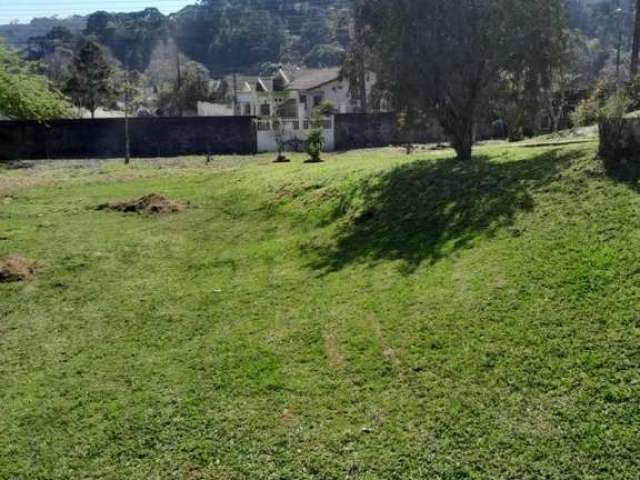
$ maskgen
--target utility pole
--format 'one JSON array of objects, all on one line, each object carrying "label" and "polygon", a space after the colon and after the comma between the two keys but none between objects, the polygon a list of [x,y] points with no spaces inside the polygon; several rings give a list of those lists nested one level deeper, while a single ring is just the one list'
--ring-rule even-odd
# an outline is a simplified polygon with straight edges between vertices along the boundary
[{"label": "utility pole", "polygon": [[234,114],[235,116],[239,115],[238,105],[237,90],[237,75],[234,71],[233,76],[233,108]]},{"label": "utility pole", "polygon": [[622,26],[623,12],[622,8],[618,8],[614,11],[617,17],[618,38],[617,43],[616,69],[616,82],[617,88],[620,88],[621,82],[621,77],[620,73],[621,65],[622,34]]},{"label": "utility pole", "polygon": [[130,147],[129,117],[129,103],[130,87],[129,72],[128,67],[125,74],[125,92],[124,96],[125,116],[125,165],[129,165],[131,156]]},{"label": "utility pole", "polygon": [[640,51],[640,0],[636,0],[635,14],[634,31],[632,50],[631,61],[630,75],[632,82],[638,74],[639,59]]},{"label": "utility pole", "polygon": [[[182,90],[182,78],[181,67],[180,52],[176,42],[176,73],[177,91],[178,99],[180,99]],[[178,101],[179,117],[183,117],[184,112],[183,111],[183,106],[181,101]]]},{"label": "utility pole", "polygon": [[366,77],[367,74],[365,62],[364,43],[362,32],[362,27],[359,12],[354,10],[354,31],[355,60],[357,72],[357,81],[359,85],[359,96],[361,113],[365,114],[368,113],[367,84]]},{"label": "utility pole", "polygon": [[130,88],[130,69],[132,52],[130,52],[127,59],[124,64],[125,71],[124,86],[124,134],[125,160],[124,162],[126,166],[130,163],[131,155],[130,142],[129,119]]},{"label": "utility pole", "polygon": [[183,116],[182,102],[179,101],[181,95],[182,83],[181,61],[180,54],[180,50],[178,45],[177,38],[178,27],[176,19],[172,17],[170,24],[170,30],[173,36],[173,44],[175,52],[176,80],[176,88],[174,93],[178,99],[178,113],[179,117]]},{"label": "utility pole", "polygon": [[360,95],[361,113],[365,114],[368,113],[367,85],[366,78],[366,71],[364,59],[364,56],[361,51],[359,58],[360,63],[358,67],[359,71]]}]

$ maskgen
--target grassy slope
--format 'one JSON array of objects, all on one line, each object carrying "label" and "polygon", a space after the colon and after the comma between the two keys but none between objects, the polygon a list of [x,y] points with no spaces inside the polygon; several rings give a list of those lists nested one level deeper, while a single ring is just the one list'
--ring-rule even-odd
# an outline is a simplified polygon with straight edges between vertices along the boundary
[{"label": "grassy slope", "polygon": [[[640,196],[633,186],[606,179],[594,160],[594,145],[548,148],[483,148],[472,163],[459,163],[442,154],[404,155],[387,151],[365,151],[333,156],[323,165],[270,165],[265,158],[237,169],[232,165],[249,161],[226,159],[226,168],[204,167],[188,161],[158,168],[147,165],[0,172],[0,253],[22,253],[46,264],[36,280],[26,285],[0,285],[0,478],[210,479],[571,478],[634,478],[640,467],[640,272]],[[199,207],[177,216],[153,219],[92,211],[91,207],[104,201],[134,197],[154,191],[193,202]]]}]

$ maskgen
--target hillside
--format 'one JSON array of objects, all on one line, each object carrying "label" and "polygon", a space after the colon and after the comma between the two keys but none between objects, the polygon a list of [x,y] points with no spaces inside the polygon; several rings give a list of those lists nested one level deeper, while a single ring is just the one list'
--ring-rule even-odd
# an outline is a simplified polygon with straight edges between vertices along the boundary
[{"label": "hillside", "polygon": [[[283,63],[314,67],[338,65],[343,62],[349,42],[349,25],[350,19],[349,0],[306,0],[293,2],[289,0],[234,0],[230,1],[206,0],[184,8],[170,15],[164,15],[156,8],[147,8],[132,12],[116,12],[98,11],[86,17],[73,17],[68,19],[46,18],[35,19],[29,24],[0,26],[0,37],[15,48],[24,49],[29,45],[32,59],[47,60],[47,53],[61,47],[72,49],[81,37],[94,38],[107,47],[119,62],[141,72],[147,69],[154,51],[166,47],[168,39],[176,42],[182,54],[208,67],[214,74],[221,75],[231,72],[261,72]],[[60,27],[68,30],[77,37],[70,42],[67,34],[61,35]],[[46,36],[54,26],[59,28],[57,34]]]},{"label": "hillside", "polygon": [[[640,197],[637,186],[607,179],[594,157],[594,146],[480,147],[473,162],[455,162],[448,152],[420,152],[411,157],[391,148],[331,155],[319,166],[304,165],[300,156],[288,165],[272,165],[269,158],[220,157],[208,167],[199,158],[136,163],[129,169],[119,163],[56,162],[25,169],[0,168],[0,253],[22,254],[41,264],[32,282],[0,285],[0,478],[206,479],[551,478],[629,479],[636,476],[640,464],[640,336],[638,272],[640,245]],[[95,211],[98,204],[153,192],[194,204],[189,210],[159,218]]]},{"label": "hillside", "polygon": [[[234,72],[257,74],[271,71],[279,64],[314,67],[341,65],[351,45],[352,20],[349,0],[204,0],[165,16],[157,8],[148,8],[135,12],[114,12],[98,11],[86,17],[75,16],[68,19],[39,18],[26,25],[0,25],[0,36],[12,47],[23,49],[30,45],[30,59],[47,61],[56,48],[73,49],[81,36],[95,38],[108,48],[119,62],[141,72],[147,69],[154,54],[167,47],[167,40],[175,41],[183,55],[207,67],[215,77]],[[574,54],[572,69],[583,84],[611,74],[620,27],[623,35],[622,44],[625,63],[630,50],[634,8],[631,0],[565,0]],[[77,37],[73,41],[62,41],[61,32],[46,37],[53,27],[66,28]],[[621,16],[614,12],[620,4],[625,13]]]},{"label": "hillside", "polygon": [[59,27],[66,28],[71,32],[76,34],[81,32],[86,27],[86,18],[82,16],[74,16],[62,19],[58,18],[34,18],[31,22],[22,24],[16,24],[0,25],[0,39],[10,46],[17,49],[22,49],[26,47],[31,38],[44,36],[54,28]]}]

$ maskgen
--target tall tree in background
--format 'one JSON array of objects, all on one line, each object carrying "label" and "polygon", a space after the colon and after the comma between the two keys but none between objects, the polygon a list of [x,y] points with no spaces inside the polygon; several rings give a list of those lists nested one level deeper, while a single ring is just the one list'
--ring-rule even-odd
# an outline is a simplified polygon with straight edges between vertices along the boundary
[{"label": "tall tree in background", "polygon": [[638,70],[640,50],[640,0],[636,0],[635,14],[634,31],[632,48],[630,76],[632,80],[638,75]]},{"label": "tall tree in background", "polygon": [[203,67],[193,62],[190,62],[184,65],[180,82],[176,80],[162,86],[158,96],[158,107],[164,116],[182,116],[183,112],[193,112],[197,111],[197,105],[198,101],[206,101],[210,99],[212,95],[209,86],[209,72]]},{"label": "tall tree in background", "polygon": [[[461,0],[452,1],[432,0],[354,0],[355,12],[362,27],[362,31],[377,79],[389,94],[393,105],[397,110],[428,112],[436,117],[448,136],[460,159],[469,159],[472,152],[475,125],[479,112],[491,89],[511,68],[534,67],[542,73],[553,55],[553,49],[548,46],[549,27],[542,27],[548,19],[549,11],[556,11],[561,0]],[[514,57],[521,57],[517,65],[513,65]],[[527,50],[535,55],[535,60],[527,55]],[[532,52],[531,44],[536,46],[536,51]]]},{"label": "tall tree in background", "polygon": [[84,41],[73,61],[70,78],[67,83],[66,89],[76,104],[89,110],[92,118],[95,118],[95,111],[99,106],[108,104],[113,100],[116,93],[112,83],[113,71],[102,48],[96,43],[92,41]]},{"label": "tall tree in background", "polygon": [[527,4],[514,5],[510,16],[516,25],[528,25],[519,29],[524,41],[511,40],[510,55],[503,67],[496,83],[499,100],[494,108],[506,122],[510,139],[519,140],[540,130],[544,117],[551,121],[554,130],[559,123],[564,106],[563,97],[570,88],[573,77],[575,43],[572,35],[565,27],[565,10],[560,2],[544,0]]}]

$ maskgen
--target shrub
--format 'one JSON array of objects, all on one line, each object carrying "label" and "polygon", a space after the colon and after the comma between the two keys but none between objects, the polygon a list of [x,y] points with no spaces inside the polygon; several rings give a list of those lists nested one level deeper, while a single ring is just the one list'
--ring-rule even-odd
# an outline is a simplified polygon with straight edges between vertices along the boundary
[{"label": "shrub", "polygon": [[325,99],[316,107],[317,112],[322,115],[326,115],[327,116],[332,115],[336,112],[336,108],[334,104],[330,101]]},{"label": "shrub", "polygon": [[599,120],[610,119],[619,119],[625,116],[631,103],[629,96],[624,90],[618,90],[606,100],[599,113]]},{"label": "shrub", "polygon": [[606,119],[617,118],[623,118],[627,112],[631,105],[631,100],[626,90],[620,89],[611,94],[609,94],[604,84],[599,83],[592,94],[586,99],[580,102],[572,116],[572,121],[575,126],[588,126],[593,125]]},{"label": "shrub", "polygon": [[321,162],[321,153],[324,147],[324,139],[323,132],[321,126],[314,126],[309,132],[306,139],[305,144],[305,151],[310,157],[309,161],[314,163]]}]

